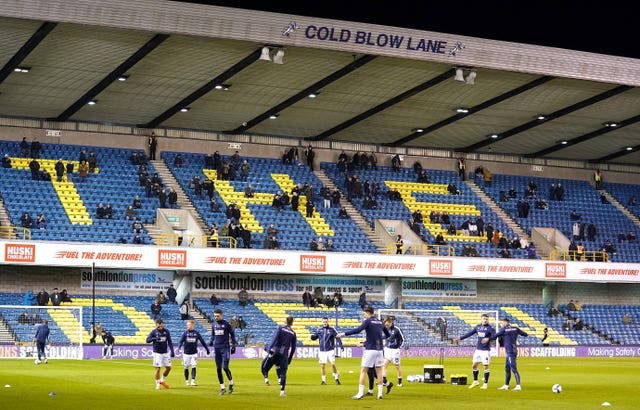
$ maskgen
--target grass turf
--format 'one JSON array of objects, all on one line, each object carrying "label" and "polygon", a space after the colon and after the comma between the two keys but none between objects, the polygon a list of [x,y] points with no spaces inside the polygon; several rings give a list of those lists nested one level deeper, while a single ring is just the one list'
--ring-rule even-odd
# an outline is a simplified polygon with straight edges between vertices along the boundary
[{"label": "grass turf", "polygon": [[[2,360],[0,367],[0,404],[7,409],[62,408],[76,410],[89,408],[130,409],[224,408],[233,409],[339,409],[343,408],[416,409],[477,409],[481,407],[523,409],[594,409],[609,401],[614,409],[638,409],[640,404],[637,388],[640,384],[639,358],[588,359],[520,358],[518,363],[524,389],[519,392],[497,390],[504,382],[504,357],[492,358],[489,390],[446,384],[408,383],[407,375],[423,373],[423,364],[435,364],[433,358],[403,358],[402,365],[404,377],[403,387],[395,388],[382,400],[366,397],[359,401],[350,400],[357,391],[360,359],[338,359],[342,385],[335,385],[329,371],[327,385],[321,387],[319,368],[316,359],[294,359],[288,373],[287,397],[280,397],[274,368],[271,373],[271,387],[265,386],[259,368],[259,360],[232,360],[231,367],[236,384],[234,394],[220,396],[214,363],[209,359],[200,359],[198,366],[197,387],[185,387],[181,362],[174,359],[172,372],[167,379],[171,389],[155,391],[151,360],[94,360],[88,361],[50,360],[48,364],[35,365],[33,360]],[[455,359],[445,361],[445,377],[458,373],[466,373],[471,381],[470,359]],[[563,393],[553,394],[550,388],[554,383],[562,384]],[[389,379],[396,384],[395,369],[389,368]],[[515,384],[512,376],[511,387]]]}]

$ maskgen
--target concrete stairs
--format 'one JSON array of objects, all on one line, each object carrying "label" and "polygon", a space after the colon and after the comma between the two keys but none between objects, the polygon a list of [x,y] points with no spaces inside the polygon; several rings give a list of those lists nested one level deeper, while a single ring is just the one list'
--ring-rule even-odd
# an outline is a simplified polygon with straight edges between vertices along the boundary
[{"label": "concrete stairs", "polygon": [[0,236],[3,239],[10,239],[15,238],[15,232],[11,228],[9,237],[7,237],[9,231],[7,227],[13,227],[11,219],[8,213],[3,199],[0,194],[0,226],[5,227],[4,229],[0,230]]},{"label": "concrete stairs", "polygon": [[631,212],[621,203],[612,195],[605,190],[598,191],[603,194],[610,202],[612,204],[618,209],[638,227],[640,228],[640,218],[639,218]]},{"label": "concrete stairs", "polygon": [[[384,238],[377,234],[372,226],[367,221],[363,215],[359,211],[346,197],[341,190],[341,198],[340,203],[346,210],[349,216],[369,238],[376,247],[382,254],[386,253],[386,243]],[[332,191],[338,188],[323,170],[314,171],[314,173],[318,179],[322,182],[323,186],[330,188]]]},{"label": "concrete stairs", "polygon": [[[466,180],[465,183],[472,191],[496,213],[520,238],[525,238],[531,243],[531,238],[522,227],[521,225],[517,223],[514,219],[501,208],[499,204],[483,191],[481,187],[472,180]],[[549,255],[540,250],[541,247],[535,247],[538,249],[537,254],[543,259],[548,259]]]},{"label": "concrete stairs", "polygon": [[[178,200],[177,202],[180,207],[180,209],[188,211],[197,222],[201,230],[206,234],[209,232],[209,228],[189,197],[186,193],[164,161],[165,160],[151,160],[150,162],[153,166],[161,179],[166,189],[173,188],[178,195]],[[151,238],[155,241],[162,232],[155,224],[153,225],[148,224],[144,226]]]},{"label": "concrete stairs", "polygon": [[5,319],[0,315],[0,343],[4,343],[11,344],[16,342],[17,340],[14,335],[11,331]]}]

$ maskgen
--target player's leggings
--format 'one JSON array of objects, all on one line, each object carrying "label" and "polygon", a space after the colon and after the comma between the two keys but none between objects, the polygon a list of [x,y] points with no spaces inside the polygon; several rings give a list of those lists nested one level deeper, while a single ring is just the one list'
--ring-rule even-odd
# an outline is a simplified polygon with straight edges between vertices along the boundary
[{"label": "player's leggings", "polygon": [[511,376],[512,371],[517,385],[520,385],[520,375],[517,368],[516,356],[510,356],[510,355],[506,357],[505,368],[505,385],[509,385]]},{"label": "player's leggings", "polygon": [[284,390],[286,383],[286,375],[288,367],[288,357],[280,354],[276,354],[272,356],[268,356],[263,360],[261,368],[264,377],[267,378],[270,370],[275,364],[276,370],[279,380],[281,390]]},{"label": "player's leggings", "polygon": [[224,382],[222,371],[224,370],[228,380],[232,380],[232,376],[231,372],[229,368],[230,354],[229,347],[224,348],[216,348],[214,354],[215,352],[215,361],[217,370],[217,374],[220,385]]},{"label": "player's leggings", "polygon": [[45,349],[46,343],[37,342],[37,352],[38,360],[41,360],[41,358],[46,360],[47,359],[46,355],[46,351]]}]

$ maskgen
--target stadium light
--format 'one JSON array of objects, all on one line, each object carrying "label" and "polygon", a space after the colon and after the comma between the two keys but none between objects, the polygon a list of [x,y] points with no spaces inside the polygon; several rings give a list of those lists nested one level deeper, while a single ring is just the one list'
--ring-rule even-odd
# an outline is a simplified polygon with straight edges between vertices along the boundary
[{"label": "stadium light", "polygon": [[270,51],[269,47],[265,47],[267,46],[263,47],[261,51],[261,55],[259,59],[262,60],[267,61],[271,61],[270,52]]},{"label": "stadium light", "polygon": [[457,81],[472,85],[475,84],[475,80],[477,76],[477,72],[473,69],[468,67],[457,67],[455,71],[455,75],[454,80]]}]

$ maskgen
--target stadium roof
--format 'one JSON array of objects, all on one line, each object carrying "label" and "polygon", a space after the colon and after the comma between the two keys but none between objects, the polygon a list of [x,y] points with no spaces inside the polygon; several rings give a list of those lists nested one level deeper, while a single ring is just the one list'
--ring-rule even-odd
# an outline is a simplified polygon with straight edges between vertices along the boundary
[{"label": "stadium roof", "polygon": [[[235,134],[246,133],[305,138],[311,141],[342,141],[393,146],[447,149],[459,152],[485,152],[527,156],[631,164],[640,163],[640,59],[636,59],[433,33],[297,16],[154,0],[101,2],[96,0],[75,3],[58,0],[0,1],[0,116],[65,121],[72,120],[113,124],[205,130]],[[379,45],[387,39],[374,33],[403,33],[403,53]],[[438,55],[434,39],[450,39]],[[357,32],[373,33],[374,37],[356,42]],[[557,69],[544,67],[545,60],[558,60]],[[197,25],[210,14],[210,27]],[[264,19],[264,35],[256,23]],[[532,60],[538,54],[544,63]],[[173,21],[180,30],[166,24]],[[429,39],[422,46],[417,39]],[[283,64],[273,63],[281,56]]]}]

